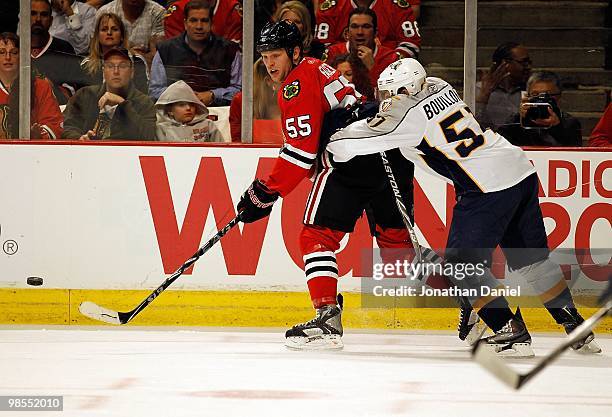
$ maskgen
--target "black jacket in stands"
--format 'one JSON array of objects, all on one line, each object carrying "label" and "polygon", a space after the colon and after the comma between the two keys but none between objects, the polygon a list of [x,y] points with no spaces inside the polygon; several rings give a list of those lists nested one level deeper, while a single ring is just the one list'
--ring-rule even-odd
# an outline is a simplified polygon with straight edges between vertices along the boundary
[{"label": "black jacket in stands", "polygon": [[82,83],[83,76],[80,67],[80,61],[82,58],[76,54],[73,48],[68,42],[51,36],[48,43],[43,49],[41,54],[37,57],[32,59],[32,67],[39,73],[44,75],[52,82],[54,94],[55,94],[59,104],[66,104],[69,97],[73,95],[76,90]]},{"label": "black jacket in stands", "polygon": [[533,129],[524,129],[520,124],[520,117],[518,114],[513,116],[512,123],[500,126],[497,131],[509,141],[516,146],[542,146],[565,147],[578,147],[582,146],[582,137],[581,124],[579,120],[567,113],[561,111],[560,124],[551,128]]},{"label": "black jacket in stands", "polygon": [[231,78],[231,66],[239,50],[239,45],[211,33],[203,52],[199,55],[188,46],[185,40],[186,34],[182,33],[181,35],[158,44],[158,52],[165,68],[168,86],[179,80],[184,80],[194,91],[199,92],[207,91],[216,88],[229,87]]}]

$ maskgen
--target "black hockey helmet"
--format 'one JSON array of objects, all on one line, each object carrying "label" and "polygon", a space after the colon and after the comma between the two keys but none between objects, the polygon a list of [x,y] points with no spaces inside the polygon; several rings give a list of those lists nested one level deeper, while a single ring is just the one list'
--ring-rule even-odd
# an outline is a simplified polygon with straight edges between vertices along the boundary
[{"label": "black hockey helmet", "polygon": [[262,30],[256,44],[256,48],[259,53],[275,49],[285,49],[290,59],[293,55],[293,51],[296,46],[302,47],[302,36],[297,26],[292,22],[288,20],[282,20],[274,23],[272,22],[267,23]]}]

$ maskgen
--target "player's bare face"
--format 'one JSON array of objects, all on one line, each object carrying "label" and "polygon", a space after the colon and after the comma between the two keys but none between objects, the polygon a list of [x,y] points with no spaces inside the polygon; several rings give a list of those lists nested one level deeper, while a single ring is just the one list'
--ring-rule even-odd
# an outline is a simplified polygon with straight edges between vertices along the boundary
[{"label": "player's bare face", "polygon": [[0,40],[0,76],[2,77],[2,81],[7,82],[12,82],[16,77],[18,72],[19,66],[19,49],[10,41],[5,42],[5,41]]},{"label": "player's bare face", "polygon": [[277,49],[273,50],[262,52],[262,58],[269,75],[273,82],[279,83],[284,81],[292,68],[292,62],[284,49]]},{"label": "player's bare face", "polygon": [[349,23],[348,36],[350,44],[352,48],[362,45],[366,46],[372,49],[374,48],[374,38],[375,34],[374,27],[371,16],[364,14],[356,14],[351,17]]}]

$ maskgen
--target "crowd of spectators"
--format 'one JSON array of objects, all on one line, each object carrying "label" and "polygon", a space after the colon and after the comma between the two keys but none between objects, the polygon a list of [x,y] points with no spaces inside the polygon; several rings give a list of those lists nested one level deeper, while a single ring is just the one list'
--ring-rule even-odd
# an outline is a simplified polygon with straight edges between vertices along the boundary
[{"label": "crowd of spectators", "polygon": [[[240,141],[240,124],[242,76],[242,0],[31,0],[32,106],[32,138],[91,140],[163,140],[212,141],[223,140],[208,111],[210,107],[231,106],[233,141]],[[407,49],[406,27],[411,26],[415,36],[418,0],[395,2],[391,9],[371,0],[362,1],[258,0],[255,4],[258,22],[283,19],[293,21],[302,33],[305,56],[320,58],[336,38],[321,36],[333,19],[333,33],[341,33],[349,26],[350,12],[357,6],[366,7],[375,22],[366,41],[348,30],[346,41],[368,44],[369,53],[357,60],[357,46],[351,49],[353,72],[369,73],[371,59],[381,54],[383,43],[408,55],[414,55],[418,48]],[[16,138],[18,122],[18,58],[17,15],[13,13],[8,27],[14,34],[4,38],[2,85],[2,139]],[[263,142],[268,135],[277,143],[283,140],[277,125],[279,116],[275,87],[259,60],[254,66],[255,82],[254,117],[258,121],[255,131]],[[377,33],[375,13],[384,13],[386,19],[393,14],[393,23],[401,15],[407,20],[400,33],[394,33],[388,21],[374,44]],[[373,89],[368,85],[366,96],[373,98]],[[40,119],[53,114],[53,121]],[[50,110],[41,113],[41,103]],[[323,21],[317,29],[317,17]]]},{"label": "crowd of spectators", "polygon": [[[476,87],[476,109],[475,116],[482,126],[497,131],[515,145],[520,146],[577,147],[583,146],[581,121],[562,110],[562,87],[560,77],[552,71],[540,71],[532,72],[532,62],[527,47],[514,41],[500,44],[494,51],[490,68],[482,76]],[[610,135],[602,132],[610,132],[610,105],[592,132],[588,146],[610,146]]]},{"label": "crowd of spectators", "polygon": [[[243,0],[32,0],[31,21],[32,91],[31,138],[88,140],[241,141]],[[376,100],[376,81],[383,69],[398,58],[419,56],[421,41],[417,19],[420,15],[420,0],[255,0],[255,32],[270,20],[289,20],[297,26],[302,35],[304,56],[320,59],[335,68],[369,100]],[[514,144],[536,146],[581,146],[583,132],[578,120],[561,109],[561,82],[552,72],[532,72],[532,63],[527,47],[515,42],[501,44],[494,52],[490,69],[483,74],[477,86],[475,116],[483,126],[499,131]],[[12,17],[4,26],[12,33],[3,33],[0,42],[1,62],[6,64],[0,70],[0,105],[1,139],[17,138],[18,120],[18,60],[19,40],[15,33],[18,22],[13,10],[7,5]],[[278,88],[271,80],[261,60],[254,62],[254,135],[257,142],[282,142],[276,93]],[[595,146],[609,146],[611,110],[609,106],[588,142]],[[525,124],[531,102],[548,100],[548,112]],[[211,112],[228,121],[231,134],[223,133]]]}]

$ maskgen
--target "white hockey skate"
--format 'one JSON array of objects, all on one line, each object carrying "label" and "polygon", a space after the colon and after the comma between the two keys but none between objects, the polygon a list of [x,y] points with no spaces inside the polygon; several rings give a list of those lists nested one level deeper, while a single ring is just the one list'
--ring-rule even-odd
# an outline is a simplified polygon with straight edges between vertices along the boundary
[{"label": "white hockey skate", "polygon": [[341,321],[342,305],[342,298],[340,294],[338,298],[339,305],[327,305],[317,309],[315,318],[307,322],[295,325],[285,333],[286,339],[285,346],[291,349],[298,350],[338,350],[343,348],[343,344],[342,340],[343,330]]},{"label": "white hockey skate", "polygon": [[574,349],[575,352],[582,354],[598,354],[602,352],[602,350],[595,340],[591,340],[590,342],[585,344],[579,348],[578,349]]}]

